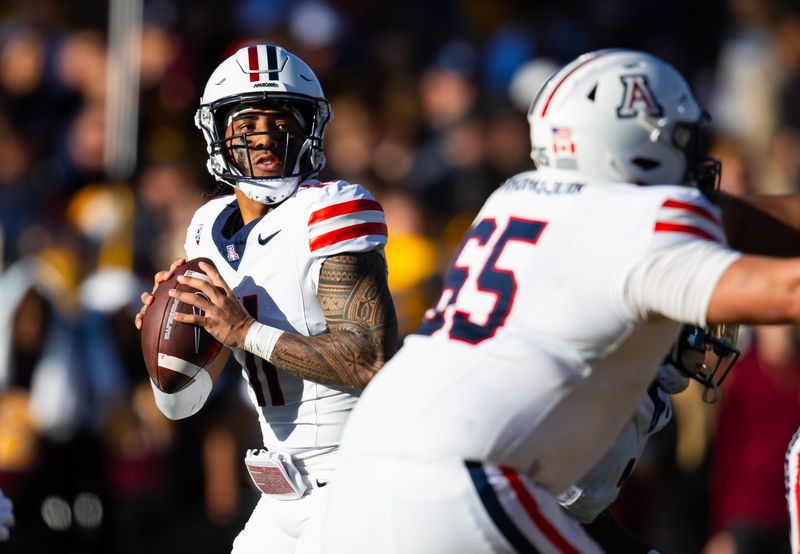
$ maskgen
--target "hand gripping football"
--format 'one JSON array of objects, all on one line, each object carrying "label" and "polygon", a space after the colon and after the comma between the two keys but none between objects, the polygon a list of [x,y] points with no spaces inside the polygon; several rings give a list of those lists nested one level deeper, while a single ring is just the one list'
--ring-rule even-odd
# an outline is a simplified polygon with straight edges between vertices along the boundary
[{"label": "hand gripping football", "polygon": [[209,280],[199,267],[200,260],[213,267],[213,262],[206,258],[195,258],[176,268],[171,278],[160,283],[154,294],[154,299],[144,314],[141,331],[142,349],[147,369],[151,379],[162,392],[174,393],[188,385],[201,370],[211,364],[221,350],[222,344],[201,327],[176,321],[173,317],[174,312],[193,313],[193,309],[202,316],[201,310],[169,296],[168,292],[172,287],[181,292],[192,291],[199,295],[203,295],[195,289],[177,282],[177,276],[185,274],[194,277]]}]

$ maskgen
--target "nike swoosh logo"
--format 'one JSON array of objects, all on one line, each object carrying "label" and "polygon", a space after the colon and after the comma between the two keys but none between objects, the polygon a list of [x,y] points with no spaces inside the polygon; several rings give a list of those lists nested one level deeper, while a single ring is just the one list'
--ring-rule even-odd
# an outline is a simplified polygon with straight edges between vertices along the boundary
[{"label": "nike swoosh logo", "polygon": [[263,246],[264,245],[265,245],[281,231],[279,230],[265,238],[263,238],[259,233],[258,240],[259,244]]},{"label": "nike swoosh logo", "polygon": [[316,479],[316,483],[317,487],[321,488],[327,485],[328,484],[327,480],[326,482],[320,482],[319,479]]}]

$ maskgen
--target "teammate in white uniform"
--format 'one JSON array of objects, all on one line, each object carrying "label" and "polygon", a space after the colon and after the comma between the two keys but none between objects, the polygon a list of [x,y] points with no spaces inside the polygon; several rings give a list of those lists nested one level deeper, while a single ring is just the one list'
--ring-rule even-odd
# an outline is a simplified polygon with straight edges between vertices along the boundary
[{"label": "teammate in white uniform", "polygon": [[647,54],[623,50],[607,50],[583,55],[553,76],[530,108],[533,156],[539,170],[511,177],[487,200],[464,239],[445,280],[443,294],[418,331],[374,379],[352,413],[343,437],[342,458],[324,516],[323,543],[326,552],[368,553],[563,552],[600,552],[600,547],[559,506],[554,497],[578,481],[604,455],[635,410],[683,323],[699,326],[726,322],[773,323],[800,319],[800,261],[744,256],[726,246],[718,211],[696,187],[662,184],[699,182],[702,166],[693,155],[696,130],[704,116],[682,77],[664,62]]},{"label": "teammate in white uniform", "polygon": [[709,331],[693,327],[686,327],[659,369],[657,378],[648,389],[633,416],[625,425],[612,446],[581,480],[557,496],[557,501],[571,516],[583,524],[591,536],[605,549],[612,552],[655,552],[616,521],[608,509],[618,496],[623,485],[636,468],[650,437],[664,428],[672,417],[671,395],[681,392],[688,387],[691,377],[705,386],[704,399],[711,404],[719,399],[719,387],[740,356],[735,347],[739,326],[717,326]]},{"label": "teammate in white uniform", "polygon": [[[242,48],[211,73],[195,120],[208,142],[209,170],[220,182],[233,186],[233,195],[214,198],[195,212],[187,231],[185,249],[187,258],[208,257],[216,267],[202,266],[211,280],[182,276],[180,281],[198,289],[198,294],[169,292],[203,311],[197,315],[175,316],[176,320],[201,325],[233,351],[249,387],[249,396],[259,415],[264,449],[249,451],[245,460],[254,482],[263,494],[247,525],[234,542],[234,553],[319,551],[315,536],[305,525],[317,505],[333,469],[343,424],[363,387],[397,347],[397,324],[387,284],[383,247],[388,239],[382,208],[364,187],[342,181],[321,182],[312,178],[325,166],[321,139],[332,112],[311,69],[296,56],[272,44]],[[222,364],[222,360],[179,392],[167,395],[152,385],[158,407],[172,419],[189,417],[203,406]],[[168,271],[155,275],[156,288],[182,260],[177,260]],[[137,326],[152,297],[145,292]]]}]

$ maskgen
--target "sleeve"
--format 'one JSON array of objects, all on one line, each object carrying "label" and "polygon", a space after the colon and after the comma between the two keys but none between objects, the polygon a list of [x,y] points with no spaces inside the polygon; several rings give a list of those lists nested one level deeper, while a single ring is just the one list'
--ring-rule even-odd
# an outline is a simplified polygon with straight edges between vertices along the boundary
[{"label": "sleeve", "polygon": [[626,276],[623,292],[637,319],[644,320],[650,313],[657,313],[675,321],[705,327],[708,304],[719,279],[730,264],[742,254],[727,247],[725,235],[717,209],[697,191],[688,188],[686,193],[665,199],[657,209],[649,248],[634,264]]},{"label": "sleeve", "polygon": [[207,371],[203,369],[198,374],[186,387],[175,393],[164,393],[150,380],[157,408],[167,417],[172,420],[182,419],[195,414],[202,408],[209,396],[213,386],[212,380]]},{"label": "sleeve", "polygon": [[367,252],[384,246],[387,241],[387,228],[383,208],[363,186],[343,182],[328,184],[318,202],[312,206],[308,220],[308,244],[312,258],[322,258],[343,253]]},{"label": "sleeve", "polygon": [[662,239],[673,241],[701,239],[726,245],[726,239],[721,220],[720,210],[713,205],[694,189],[688,189],[684,194],[675,194],[663,201],[657,211],[653,230],[656,243]]}]

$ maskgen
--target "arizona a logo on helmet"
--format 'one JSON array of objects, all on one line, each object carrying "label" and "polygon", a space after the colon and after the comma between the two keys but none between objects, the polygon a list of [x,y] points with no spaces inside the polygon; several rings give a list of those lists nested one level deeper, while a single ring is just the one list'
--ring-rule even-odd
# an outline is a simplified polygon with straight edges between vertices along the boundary
[{"label": "arizona a logo on helmet", "polygon": [[657,100],[650,86],[646,75],[640,74],[634,75],[621,75],[620,79],[623,85],[623,93],[620,105],[617,108],[617,115],[621,118],[627,118],[636,116],[641,111],[652,117],[661,117],[663,114],[663,109]]}]

